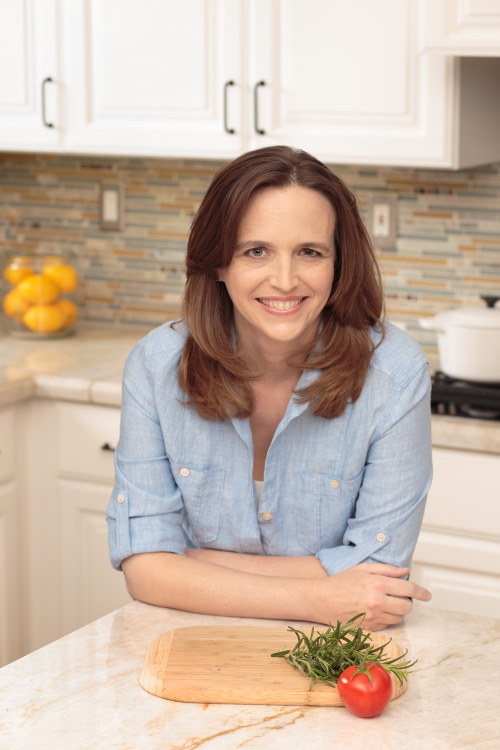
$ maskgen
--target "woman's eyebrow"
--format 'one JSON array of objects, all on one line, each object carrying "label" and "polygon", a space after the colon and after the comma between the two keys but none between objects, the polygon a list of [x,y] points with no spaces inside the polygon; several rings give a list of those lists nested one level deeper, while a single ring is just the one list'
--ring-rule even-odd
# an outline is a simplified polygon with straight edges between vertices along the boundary
[{"label": "woman's eyebrow", "polygon": [[236,247],[238,249],[242,249],[246,247],[262,246],[266,246],[270,243],[268,243],[264,240],[251,240],[243,242],[237,244]]}]

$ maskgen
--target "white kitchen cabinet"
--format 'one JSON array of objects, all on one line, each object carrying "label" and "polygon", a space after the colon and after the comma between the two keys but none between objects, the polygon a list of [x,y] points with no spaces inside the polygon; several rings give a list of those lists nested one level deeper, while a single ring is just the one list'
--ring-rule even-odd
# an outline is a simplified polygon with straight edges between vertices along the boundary
[{"label": "white kitchen cabinet", "polygon": [[24,561],[22,583],[22,634],[23,653],[28,653],[104,615],[130,601],[122,574],[113,570],[109,561],[107,542],[106,507],[111,493],[114,473],[113,448],[118,440],[120,412],[119,408],[99,406],[93,404],[34,399],[19,406],[18,428],[26,469],[19,478],[23,500],[23,525],[21,539]]},{"label": "white kitchen cabinet", "polygon": [[433,483],[428,499],[421,531],[413,559],[411,578],[432,591],[433,597],[430,606],[473,614],[500,618],[500,455],[441,448],[433,448],[434,476]]},{"label": "white kitchen cabinet", "polygon": [[[308,0],[189,0],[185,2],[146,0],[140,6],[132,0],[42,0],[55,5],[62,70],[54,85],[62,105],[58,128],[65,153],[231,158],[247,150],[281,143],[305,149],[327,162],[443,167],[458,168],[500,160],[500,100],[497,94],[500,60],[454,59],[422,54],[422,0]],[[53,150],[50,145],[36,144],[27,131],[10,140],[6,131],[0,141],[3,150]],[[21,0],[9,0],[9,7],[23,6]]]},{"label": "white kitchen cabinet", "polygon": [[108,503],[111,491],[110,485],[78,480],[58,479],[58,494],[60,505],[61,543],[61,589],[62,597],[61,614],[62,633],[71,632],[130,602],[130,598],[126,589],[123,575],[112,568],[109,559],[107,535],[107,526],[104,510]]},{"label": "white kitchen cabinet", "polygon": [[68,149],[105,153],[229,157],[250,149],[279,144],[303,148],[327,162],[463,167],[500,159],[500,105],[496,93],[500,64],[449,60],[420,54],[420,0],[350,0],[249,0],[194,0],[181,4],[171,0],[160,5],[150,0],[142,5],[142,14],[155,21],[137,30],[137,6],[134,2],[67,0],[63,26],[68,74],[69,125],[67,139]]},{"label": "white kitchen cabinet", "polygon": [[57,0],[3,0],[0,4],[0,27],[2,31],[2,41],[0,47],[0,64],[2,72],[0,79],[0,151],[4,146],[11,150],[59,150],[61,142],[63,125],[60,111],[62,83],[58,50]]},{"label": "white kitchen cabinet", "polygon": [[19,548],[19,498],[16,480],[14,411],[12,407],[0,410],[0,667],[12,661],[22,655],[19,629],[20,615],[20,580],[19,569],[20,565]]},{"label": "white kitchen cabinet", "polygon": [[112,568],[109,559],[107,536],[106,509],[113,485],[114,471],[114,450],[119,436],[120,410],[115,408],[86,404],[57,402],[55,406],[58,431],[57,438],[57,489],[60,536],[59,541],[61,568],[61,621],[62,633],[71,632],[130,602],[123,575]]},{"label": "white kitchen cabinet", "polygon": [[424,7],[424,51],[427,52],[453,56],[478,56],[500,57],[500,0],[431,0],[425,0]]},{"label": "white kitchen cabinet", "polygon": [[100,153],[231,157],[243,151],[241,106],[242,78],[242,2],[238,0],[190,0],[181,3],[176,0],[145,0],[139,4],[134,0],[66,0],[63,4],[63,40],[68,82],[68,127],[66,147],[71,150]]},{"label": "white kitchen cabinet", "polygon": [[375,3],[363,0],[309,0],[306,4],[300,0],[255,0],[250,6],[250,80],[266,82],[258,92],[259,126],[266,133],[259,139],[254,137],[251,145],[285,143],[308,150],[326,162],[421,165],[457,168],[500,159],[500,106],[497,95],[500,66],[496,61],[482,61],[483,65],[420,54],[421,6],[419,0],[379,0]]}]

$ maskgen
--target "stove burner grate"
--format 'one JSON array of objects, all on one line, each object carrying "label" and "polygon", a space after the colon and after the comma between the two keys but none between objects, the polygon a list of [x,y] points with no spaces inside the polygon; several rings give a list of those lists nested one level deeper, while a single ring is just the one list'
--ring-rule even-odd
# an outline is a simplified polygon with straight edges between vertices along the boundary
[{"label": "stove burner grate", "polygon": [[478,384],[452,378],[439,371],[432,376],[431,409],[433,413],[444,414],[469,417],[479,419],[500,420],[500,384]]}]

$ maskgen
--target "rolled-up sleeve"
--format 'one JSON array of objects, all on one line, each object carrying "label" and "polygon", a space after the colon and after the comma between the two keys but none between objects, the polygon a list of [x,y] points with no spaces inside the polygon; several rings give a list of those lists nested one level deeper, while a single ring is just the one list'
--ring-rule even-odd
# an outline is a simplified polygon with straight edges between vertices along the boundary
[{"label": "rolled-up sleeve", "polygon": [[343,544],[333,548],[319,550],[316,555],[327,572],[331,575],[364,562],[380,562],[405,567],[410,565],[423,517],[427,495],[432,479],[430,394],[429,367],[426,363],[399,391],[397,398],[393,400],[368,451],[362,482],[356,502],[353,516],[349,519],[343,538]]},{"label": "rolled-up sleeve", "polygon": [[115,483],[107,509],[109,557],[114,568],[120,569],[122,560],[132,555],[143,552],[167,551],[183,555],[187,542],[182,526],[184,511],[182,495],[173,477],[158,416],[155,408],[152,383],[148,370],[143,346],[139,345],[131,352],[125,368],[123,380],[120,436],[115,455]]}]

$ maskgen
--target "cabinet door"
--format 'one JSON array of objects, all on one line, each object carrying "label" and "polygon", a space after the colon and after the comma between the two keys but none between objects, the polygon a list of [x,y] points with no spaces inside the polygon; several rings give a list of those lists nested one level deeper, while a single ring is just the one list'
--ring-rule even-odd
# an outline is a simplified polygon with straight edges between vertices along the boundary
[{"label": "cabinet door", "polygon": [[61,606],[63,634],[68,633],[93,621],[130,602],[126,589],[123,574],[113,569],[109,560],[106,517],[105,510],[113,487],[107,485],[61,479],[57,482],[60,507],[60,525],[62,601]]},{"label": "cabinet door", "polygon": [[325,161],[336,163],[439,164],[446,160],[449,99],[453,77],[452,63],[446,58],[419,56],[419,32],[418,3],[413,0],[307,0],[255,0],[251,7],[249,25],[251,37],[249,69],[251,82],[265,81],[265,85],[257,89],[258,122],[265,135],[253,134],[253,146],[261,146],[282,143],[307,150]]},{"label": "cabinet door", "polygon": [[434,475],[426,506],[423,522],[423,528],[470,534],[492,539],[500,543],[500,455],[434,447],[432,452]]},{"label": "cabinet door", "polygon": [[463,570],[418,563],[412,567],[412,579],[432,592],[433,597],[428,606],[474,615],[500,619],[500,579],[496,576],[468,572]]},{"label": "cabinet door", "polygon": [[500,0],[439,0],[424,0],[425,26],[425,33],[424,50],[428,52],[461,56],[481,56],[496,57],[500,56]]},{"label": "cabinet door", "polygon": [[59,93],[61,85],[58,61],[57,16],[56,0],[4,0],[0,4],[0,27],[2,31],[2,40],[0,46],[0,62],[2,73],[0,77],[0,150],[56,150],[61,140],[62,125],[59,110]]},{"label": "cabinet door", "polygon": [[13,482],[0,485],[0,667],[21,656],[20,643],[19,561],[18,556],[19,547],[18,532],[17,501],[16,484]]},{"label": "cabinet door", "polygon": [[425,512],[422,527],[413,557],[411,579],[431,590],[433,596],[430,606],[473,614],[500,618],[500,510],[499,506],[500,456],[452,449],[433,448],[434,477]]},{"label": "cabinet door", "polygon": [[477,536],[424,529],[420,534],[413,558],[411,573],[411,579],[430,590],[433,596],[429,606],[482,616],[500,618],[500,542]]},{"label": "cabinet door", "polygon": [[[71,150],[124,154],[203,156],[231,156],[241,151],[241,25],[239,0],[162,0],[144,0],[139,4],[134,0],[64,0],[64,38],[69,90],[70,129],[67,146]],[[227,128],[236,130],[229,134],[225,129],[225,101]],[[224,87],[231,80],[235,85]]]}]

